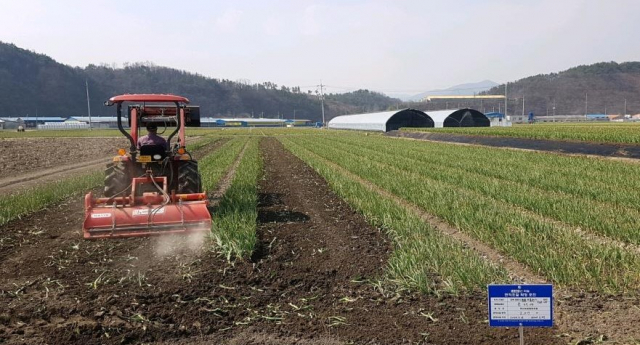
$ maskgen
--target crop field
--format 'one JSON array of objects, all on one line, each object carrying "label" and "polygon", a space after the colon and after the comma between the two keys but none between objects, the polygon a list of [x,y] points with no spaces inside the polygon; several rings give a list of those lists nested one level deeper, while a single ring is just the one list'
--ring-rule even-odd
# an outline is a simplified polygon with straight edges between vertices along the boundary
[{"label": "crop field", "polygon": [[627,144],[636,145],[640,144],[640,124],[634,123],[537,123],[535,124],[518,124],[511,127],[459,128],[406,128],[402,130],[409,131],[462,134],[471,135],[504,137],[534,139],[555,140],[588,142],[617,144]]},{"label": "crop field", "polygon": [[[0,169],[0,231],[0,343],[17,344],[517,344],[517,330],[488,327],[486,285],[493,283],[553,283],[555,291],[555,327],[526,329],[526,344],[632,344],[640,342],[640,328],[633,326],[640,317],[640,185],[640,163],[600,158],[404,139],[369,133],[292,128],[224,130],[199,129],[191,134],[199,138],[187,147],[197,160],[214,225],[206,236],[170,236],[89,241],[82,240],[83,195],[90,190],[100,194],[104,173],[91,160],[109,156],[123,141],[101,131],[86,136],[87,131],[58,137],[50,132],[27,132],[25,136],[0,139],[3,150],[28,155],[56,145],[47,163],[32,163],[25,178],[9,180],[21,170],[15,163]],[[73,159],[64,160],[66,150],[92,146],[100,147],[86,154],[75,152]],[[599,141],[594,137],[561,139]],[[601,128],[635,128],[610,125]],[[77,166],[83,160],[92,164]],[[552,125],[533,125],[541,129]]]}]

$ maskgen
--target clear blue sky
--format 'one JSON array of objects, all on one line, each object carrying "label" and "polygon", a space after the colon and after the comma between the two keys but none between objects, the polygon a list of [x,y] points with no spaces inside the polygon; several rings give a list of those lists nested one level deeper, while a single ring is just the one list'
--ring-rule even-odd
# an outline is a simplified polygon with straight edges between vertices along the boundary
[{"label": "clear blue sky", "polygon": [[[3,16],[0,22],[0,40],[48,55],[60,62],[74,66],[104,63],[118,63],[148,61],[217,78],[246,79],[255,82],[269,81],[290,86],[311,86],[323,82],[334,87],[371,89],[386,92],[413,93],[486,79],[502,82],[542,73],[555,72],[577,65],[605,61],[640,61],[640,45],[637,38],[640,33],[640,0],[451,1],[138,1],[99,0],[93,1],[0,1]],[[332,93],[343,89],[329,88]]]}]

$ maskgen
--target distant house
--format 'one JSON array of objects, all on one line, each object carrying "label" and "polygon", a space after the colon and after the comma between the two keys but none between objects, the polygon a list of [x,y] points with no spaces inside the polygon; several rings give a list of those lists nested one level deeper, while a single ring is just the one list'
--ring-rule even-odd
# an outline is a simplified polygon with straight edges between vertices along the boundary
[{"label": "distant house", "polygon": [[605,114],[587,114],[586,117],[587,120],[594,121],[608,121],[611,119]]},{"label": "distant house", "polygon": [[611,121],[616,120],[623,120],[624,118],[624,116],[616,114],[607,114],[607,116]]},{"label": "distant house", "polygon": [[506,116],[503,113],[499,112],[487,112],[489,113],[485,113],[485,117],[486,115],[489,119],[498,118],[503,118]]}]

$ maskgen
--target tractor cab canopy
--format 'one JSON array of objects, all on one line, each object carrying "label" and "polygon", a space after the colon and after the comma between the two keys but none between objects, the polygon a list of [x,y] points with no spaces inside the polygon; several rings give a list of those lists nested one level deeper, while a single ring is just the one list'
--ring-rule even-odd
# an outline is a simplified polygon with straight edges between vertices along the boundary
[{"label": "tractor cab canopy", "polygon": [[187,104],[190,102],[186,97],[168,94],[125,94],[112,97],[104,104],[109,106],[115,104],[125,102],[139,102],[162,103],[175,103],[175,102]]},{"label": "tractor cab canopy", "polygon": [[[152,124],[156,124],[157,126],[176,127],[174,131],[170,134],[167,140],[170,148],[171,139],[178,133],[179,146],[184,147],[185,140],[184,127],[200,127],[200,116],[199,107],[195,106],[186,106],[190,101],[185,97],[168,94],[125,94],[112,97],[104,104],[108,106],[117,105],[117,114],[118,128],[124,136],[128,138],[131,144],[130,152],[135,155],[136,148],[136,144],[139,134],[139,128]],[[127,117],[129,126],[131,130],[131,134],[124,130],[122,123],[122,107],[124,102],[133,103],[127,106]]]}]

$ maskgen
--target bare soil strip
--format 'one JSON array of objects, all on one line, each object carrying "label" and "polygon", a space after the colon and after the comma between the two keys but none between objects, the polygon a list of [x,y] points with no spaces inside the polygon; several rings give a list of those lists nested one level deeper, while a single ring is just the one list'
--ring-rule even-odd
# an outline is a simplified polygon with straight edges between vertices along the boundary
[{"label": "bare soil strip", "polygon": [[67,165],[60,167],[42,170],[15,177],[4,178],[0,180],[0,194],[8,194],[44,183],[54,181],[58,181],[61,179],[76,176],[101,169],[111,160],[105,157],[103,158],[79,164]]},{"label": "bare soil strip", "polygon": [[115,137],[111,138],[31,138],[9,139],[0,139],[0,160],[0,177],[22,175],[46,169],[50,169],[94,161],[100,158],[105,158],[116,152],[118,147],[124,147],[127,140],[123,137]]},{"label": "bare soil strip", "polygon": [[[0,341],[9,344],[132,344],[136,343],[193,344],[229,343],[234,344],[276,343],[281,344],[331,344],[348,342],[378,344],[421,342],[439,344],[510,344],[517,341],[517,330],[489,329],[486,323],[486,302],[483,297],[443,297],[386,295],[366,282],[380,275],[391,249],[388,240],[332,192],[324,180],[309,167],[288,152],[274,139],[265,138],[262,143],[265,173],[260,185],[258,236],[260,243],[252,259],[229,264],[201,243],[191,243],[182,237],[89,241],[80,240],[79,230],[83,215],[81,201],[75,200],[0,228],[0,237],[13,236],[19,244],[0,260],[0,317]],[[562,343],[547,330],[527,330],[529,344],[558,344]]]},{"label": "bare soil strip", "polygon": [[[101,157],[102,158],[75,164],[66,164],[61,166],[39,170],[16,176],[5,177],[0,180],[0,194],[9,194],[40,185],[44,183],[70,178],[91,172],[103,170],[110,161],[113,155]],[[229,139],[221,139],[204,146],[193,152],[193,156],[198,156],[216,149]],[[66,162],[60,162],[63,164]]]},{"label": "bare soil strip", "polygon": [[640,158],[640,145],[607,144],[601,143],[549,140],[502,137],[477,136],[447,133],[419,132],[401,131],[391,131],[384,134],[391,137],[407,138],[420,140],[461,144],[483,146],[540,151],[572,155],[591,156],[620,159],[626,161],[635,161]]}]

